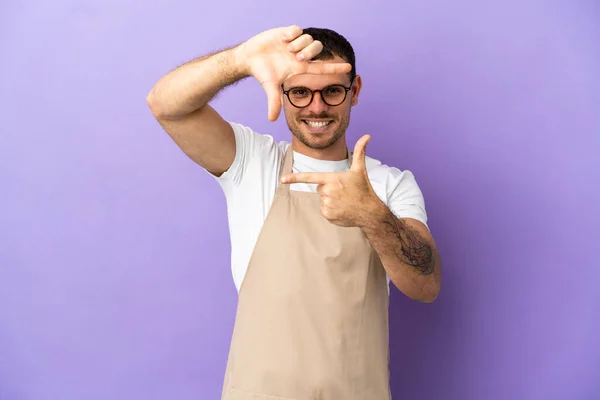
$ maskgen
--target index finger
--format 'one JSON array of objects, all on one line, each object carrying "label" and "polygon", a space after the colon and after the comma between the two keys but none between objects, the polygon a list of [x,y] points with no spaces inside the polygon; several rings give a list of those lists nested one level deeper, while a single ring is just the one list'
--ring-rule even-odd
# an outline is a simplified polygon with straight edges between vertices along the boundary
[{"label": "index finger", "polygon": [[347,63],[329,62],[307,62],[307,69],[306,73],[311,74],[339,74],[346,73],[350,72],[352,68],[351,64]]},{"label": "index finger", "polygon": [[281,178],[281,182],[285,184],[298,183],[321,184],[325,184],[328,179],[328,173],[310,172],[304,173],[295,173],[286,175]]}]

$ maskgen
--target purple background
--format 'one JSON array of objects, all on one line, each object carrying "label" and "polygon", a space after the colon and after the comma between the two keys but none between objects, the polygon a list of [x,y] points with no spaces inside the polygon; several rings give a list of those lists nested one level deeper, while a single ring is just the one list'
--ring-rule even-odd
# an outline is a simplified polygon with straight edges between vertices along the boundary
[{"label": "purple background", "polygon": [[[413,171],[424,192],[432,229],[444,260],[443,287],[437,302],[429,305],[412,302],[395,289],[392,293],[392,387],[395,400],[591,400],[600,398],[600,236],[600,3],[592,1],[373,0],[354,4],[344,1],[286,3],[279,1],[154,1],[2,1],[0,15],[0,400],[219,399],[236,302],[229,261],[229,241],[224,198],[217,184],[182,154],[154,121],[145,103],[146,93],[161,75],[187,60],[239,42],[264,29],[289,24],[324,26],[338,30],[354,44],[364,88],[348,134],[351,147],[363,133],[373,134],[368,153],[389,164]],[[276,124],[267,121],[266,97],[257,82],[247,80],[221,94],[214,105],[226,117],[282,139],[290,138],[282,117]]]}]

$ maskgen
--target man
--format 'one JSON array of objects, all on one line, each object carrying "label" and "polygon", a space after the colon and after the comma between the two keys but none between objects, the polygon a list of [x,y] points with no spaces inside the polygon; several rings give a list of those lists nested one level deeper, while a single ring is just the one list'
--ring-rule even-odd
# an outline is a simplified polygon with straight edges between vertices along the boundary
[{"label": "man", "polygon": [[[349,124],[351,107],[357,104],[362,82],[356,73],[354,51],[346,39],[331,30],[291,26],[267,30],[232,48],[191,61],[160,78],[146,99],[155,117],[184,153],[215,177],[226,194],[232,249],[233,278],[240,295],[223,388],[222,400],[276,400],[390,400],[388,364],[388,291],[390,281],[409,298],[425,302],[434,301],[440,289],[440,265],[435,243],[427,227],[423,198],[411,172],[389,167],[364,154],[370,135],[361,137],[350,154],[344,135]],[[243,125],[226,121],[207,103],[224,88],[248,76],[259,80],[268,97],[268,120],[277,120],[282,107],[292,136],[291,143],[275,141]]]}]

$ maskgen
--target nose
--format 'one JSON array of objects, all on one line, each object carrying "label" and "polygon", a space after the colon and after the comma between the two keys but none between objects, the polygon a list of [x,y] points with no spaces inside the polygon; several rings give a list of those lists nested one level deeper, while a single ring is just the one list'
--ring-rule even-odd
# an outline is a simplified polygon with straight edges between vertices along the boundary
[{"label": "nose", "polygon": [[325,112],[328,110],[329,106],[324,102],[320,91],[319,92],[315,92],[312,101],[307,108],[311,113],[319,114],[320,113]]}]

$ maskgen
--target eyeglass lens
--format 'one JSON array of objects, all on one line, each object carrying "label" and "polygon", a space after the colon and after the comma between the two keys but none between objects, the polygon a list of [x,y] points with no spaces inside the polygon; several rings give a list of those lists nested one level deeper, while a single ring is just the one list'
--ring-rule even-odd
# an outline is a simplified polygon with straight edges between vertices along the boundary
[{"label": "eyeglass lens", "polygon": [[[345,100],[347,92],[343,85],[330,85],[319,91],[325,103],[331,106],[335,106],[340,104]],[[290,102],[297,107],[305,107],[311,102],[313,95],[313,91],[304,87],[296,87],[289,90],[288,95]]]}]

